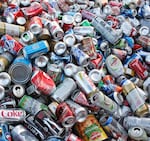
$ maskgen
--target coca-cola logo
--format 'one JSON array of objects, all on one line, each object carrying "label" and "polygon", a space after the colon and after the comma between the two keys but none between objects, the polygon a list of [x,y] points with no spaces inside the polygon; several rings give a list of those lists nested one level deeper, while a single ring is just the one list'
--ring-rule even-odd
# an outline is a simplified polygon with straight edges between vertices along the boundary
[{"label": "coca-cola logo", "polygon": [[20,110],[0,110],[0,118],[16,118],[17,119],[23,117],[24,113],[24,111]]}]

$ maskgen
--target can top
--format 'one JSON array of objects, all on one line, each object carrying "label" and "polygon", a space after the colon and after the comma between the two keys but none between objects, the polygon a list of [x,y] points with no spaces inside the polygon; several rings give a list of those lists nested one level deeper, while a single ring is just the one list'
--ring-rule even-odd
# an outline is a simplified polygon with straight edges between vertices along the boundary
[{"label": "can top", "polygon": [[21,25],[25,25],[26,21],[27,20],[23,17],[18,17],[16,21],[17,23],[17,24]]},{"label": "can top", "polygon": [[63,23],[66,24],[71,24],[75,21],[74,20],[73,16],[69,15],[63,15],[62,20]]}]

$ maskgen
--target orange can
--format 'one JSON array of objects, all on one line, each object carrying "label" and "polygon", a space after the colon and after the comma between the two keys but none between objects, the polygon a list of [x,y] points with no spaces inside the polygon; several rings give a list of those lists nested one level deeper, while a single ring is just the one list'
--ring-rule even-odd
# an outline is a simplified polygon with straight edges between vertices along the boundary
[{"label": "orange can", "polygon": [[103,141],[107,139],[108,138],[102,127],[101,127],[99,122],[98,121],[95,116],[90,114],[90,116],[89,114],[84,122],[77,122],[75,125],[75,129],[81,138],[85,141]]}]

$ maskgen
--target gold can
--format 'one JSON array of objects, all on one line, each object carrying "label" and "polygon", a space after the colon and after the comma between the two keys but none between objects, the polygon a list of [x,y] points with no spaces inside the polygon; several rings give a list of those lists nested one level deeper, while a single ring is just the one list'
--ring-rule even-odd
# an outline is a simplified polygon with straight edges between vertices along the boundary
[{"label": "gold can", "polygon": [[102,127],[101,127],[99,122],[98,121],[95,116],[90,114],[90,116],[89,114],[84,122],[77,122],[75,125],[75,129],[81,138],[85,141],[103,141],[107,139],[108,138]]}]

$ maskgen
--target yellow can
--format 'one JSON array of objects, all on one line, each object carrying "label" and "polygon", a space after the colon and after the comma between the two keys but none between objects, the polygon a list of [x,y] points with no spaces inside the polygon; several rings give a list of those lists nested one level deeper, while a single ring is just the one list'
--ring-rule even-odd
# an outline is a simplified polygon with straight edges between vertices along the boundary
[{"label": "yellow can", "polygon": [[100,125],[98,121],[94,115],[88,115],[85,121],[83,122],[77,122],[75,125],[75,129],[81,138],[85,141],[103,141],[108,138],[106,134]]}]

